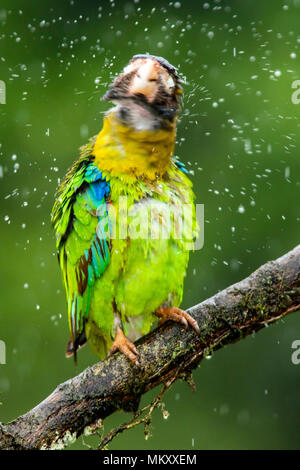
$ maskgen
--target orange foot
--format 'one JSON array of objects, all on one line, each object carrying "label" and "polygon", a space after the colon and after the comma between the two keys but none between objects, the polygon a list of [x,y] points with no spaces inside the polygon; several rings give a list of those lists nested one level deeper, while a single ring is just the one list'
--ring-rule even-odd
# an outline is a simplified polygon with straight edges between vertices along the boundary
[{"label": "orange foot", "polygon": [[138,365],[138,356],[139,354],[136,348],[133,343],[128,340],[119,326],[117,330],[115,339],[111,348],[110,347],[109,355],[111,355],[116,352],[119,351],[123,353],[128,359],[136,365]]},{"label": "orange foot", "polygon": [[161,307],[156,311],[155,315],[159,317],[160,319],[159,324],[161,324],[168,320],[170,320],[181,323],[187,328],[189,324],[198,334],[200,334],[200,330],[197,321],[193,318],[186,312],[176,307],[172,307],[166,308]]}]

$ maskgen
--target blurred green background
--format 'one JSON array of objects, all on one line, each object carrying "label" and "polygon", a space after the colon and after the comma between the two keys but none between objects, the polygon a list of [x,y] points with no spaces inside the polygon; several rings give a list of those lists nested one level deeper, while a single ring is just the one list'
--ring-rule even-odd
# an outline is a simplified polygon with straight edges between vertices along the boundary
[{"label": "blurred green background", "polygon": [[[293,80],[300,79],[300,1],[180,1],[114,1],[2,0],[0,7],[0,79],[6,83],[6,104],[0,104],[0,221],[1,237],[0,260],[0,339],[6,342],[7,365],[0,365],[0,421],[6,422],[27,411],[48,395],[55,387],[97,360],[87,347],[80,354],[77,368],[64,355],[68,335],[65,298],[55,251],[55,239],[50,223],[50,213],[57,184],[78,154],[78,148],[100,130],[104,113],[110,105],[100,100],[110,82],[134,54],[147,52],[165,57],[178,68],[186,82],[183,108],[178,127],[176,152],[192,171],[197,202],[205,204],[205,241],[203,249],[192,255],[185,287],[183,308],[195,304],[248,275],[266,261],[279,257],[299,243],[300,140],[299,123],[300,106],[291,102]],[[185,383],[176,383],[164,398],[170,417],[165,421],[159,410],[154,414],[152,439],[145,441],[142,427],[125,433],[113,441],[109,449],[294,449],[300,447],[300,367],[291,363],[291,343],[300,337],[299,312],[262,331],[216,353],[193,374],[198,389],[194,394]],[[118,413],[105,421],[105,431],[130,418],[124,413]],[[98,438],[84,438],[89,445],[96,445]],[[147,403],[157,390],[145,395],[142,403]],[[81,437],[72,448],[84,448]]]}]

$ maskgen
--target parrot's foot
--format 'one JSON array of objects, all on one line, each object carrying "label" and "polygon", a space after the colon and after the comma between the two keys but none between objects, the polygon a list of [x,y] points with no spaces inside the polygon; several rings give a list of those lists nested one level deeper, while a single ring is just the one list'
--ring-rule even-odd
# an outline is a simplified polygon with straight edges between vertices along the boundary
[{"label": "parrot's foot", "polygon": [[123,353],[130,361],[136,365],[139,365],[138,360],[138,356],[139,354],[136,348],[132,342],[127,339],[122,330],[119,326],[117,330],[115,339],[111,348],[110,347],[109,355],[111,355],[116,352],[119,351]]},{"label": "parrot's foot", "polygon": [[181,323],[187,328],[189,324],[198,334],[200,334],[200,330],[197,321],[193,318],[186,312],[176,307],[172,307],[166,308],[160,307],[155,313],[156,316],[160,318],[159,325],[163,323],[168,320],[170,320]]}]

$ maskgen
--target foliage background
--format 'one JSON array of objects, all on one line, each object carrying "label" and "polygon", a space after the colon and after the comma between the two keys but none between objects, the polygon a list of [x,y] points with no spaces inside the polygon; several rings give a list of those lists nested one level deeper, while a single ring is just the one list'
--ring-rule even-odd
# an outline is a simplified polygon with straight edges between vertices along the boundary
[{"label": "foliage background", "polygon": [[[184,307],[197,303],[249,274],[262,264],[285,253],[299,243],[299,138],[299,105],[291,103],[292,81],[299,79],[300,35],[299,30],[300,0],[282,2],[224,1],[114,1],[2,0],[0,7],[0,79],[6,82],[7,103],[0,105],[0,263],[0,338],[7,343],[7,365],[0,365],[0,421],[6,422],[31,408],[45,397],[61,382],[78,373],[96,360],[87,346],[80,354],[78,367],[63,357],[68,336],[65,299],[55,252],[55,242],[49,216],[58,181],[78,155],[78,148],[101,129],[103,114],[110,105],[100,100],[108,84],[134,54],[148,52],[165,57],[186,77],[184,104],[178,128],[176,152],[192,171],[197,201],[205,204],[205,247],[192,255],[185,286]],[[193,374],[198,390],[194,394],[185,383],[177,383],[165,397],[166,408],[171,416],[165,421],[157,410],[153,423],[153,437],[145,442],[142,429],[127,432],[112,443],[110,449],[204,449],[299,448],[300,410],[300,367],[291,363],[291,343],[300,337],[300,314],[294,314],[285,320],[217,353]],[[124,412],[107,419],[105,430],[127,419]],[[96,444],[97,438],[86,438],[88,444]],[[72,448],[84,448],[80,439]],[[153,392],[144,397],[143,403],[150,400]]]}]

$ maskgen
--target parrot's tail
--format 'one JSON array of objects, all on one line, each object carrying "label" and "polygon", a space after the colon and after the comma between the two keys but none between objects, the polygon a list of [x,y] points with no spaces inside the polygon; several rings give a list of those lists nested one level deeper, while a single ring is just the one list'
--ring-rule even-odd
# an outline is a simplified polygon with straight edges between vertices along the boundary
[{"label": "parrot's tail", "polygon": [[83,331],[76,339],[74,343],[71,338],[67,344],[66,352],[65,354],[67,358],[74,356],[74,359],[76,363],[77,357],[76,355],[77,351],[77,350],[81,349],[87,342],[87,337],[86,339],[85,331]]}]

